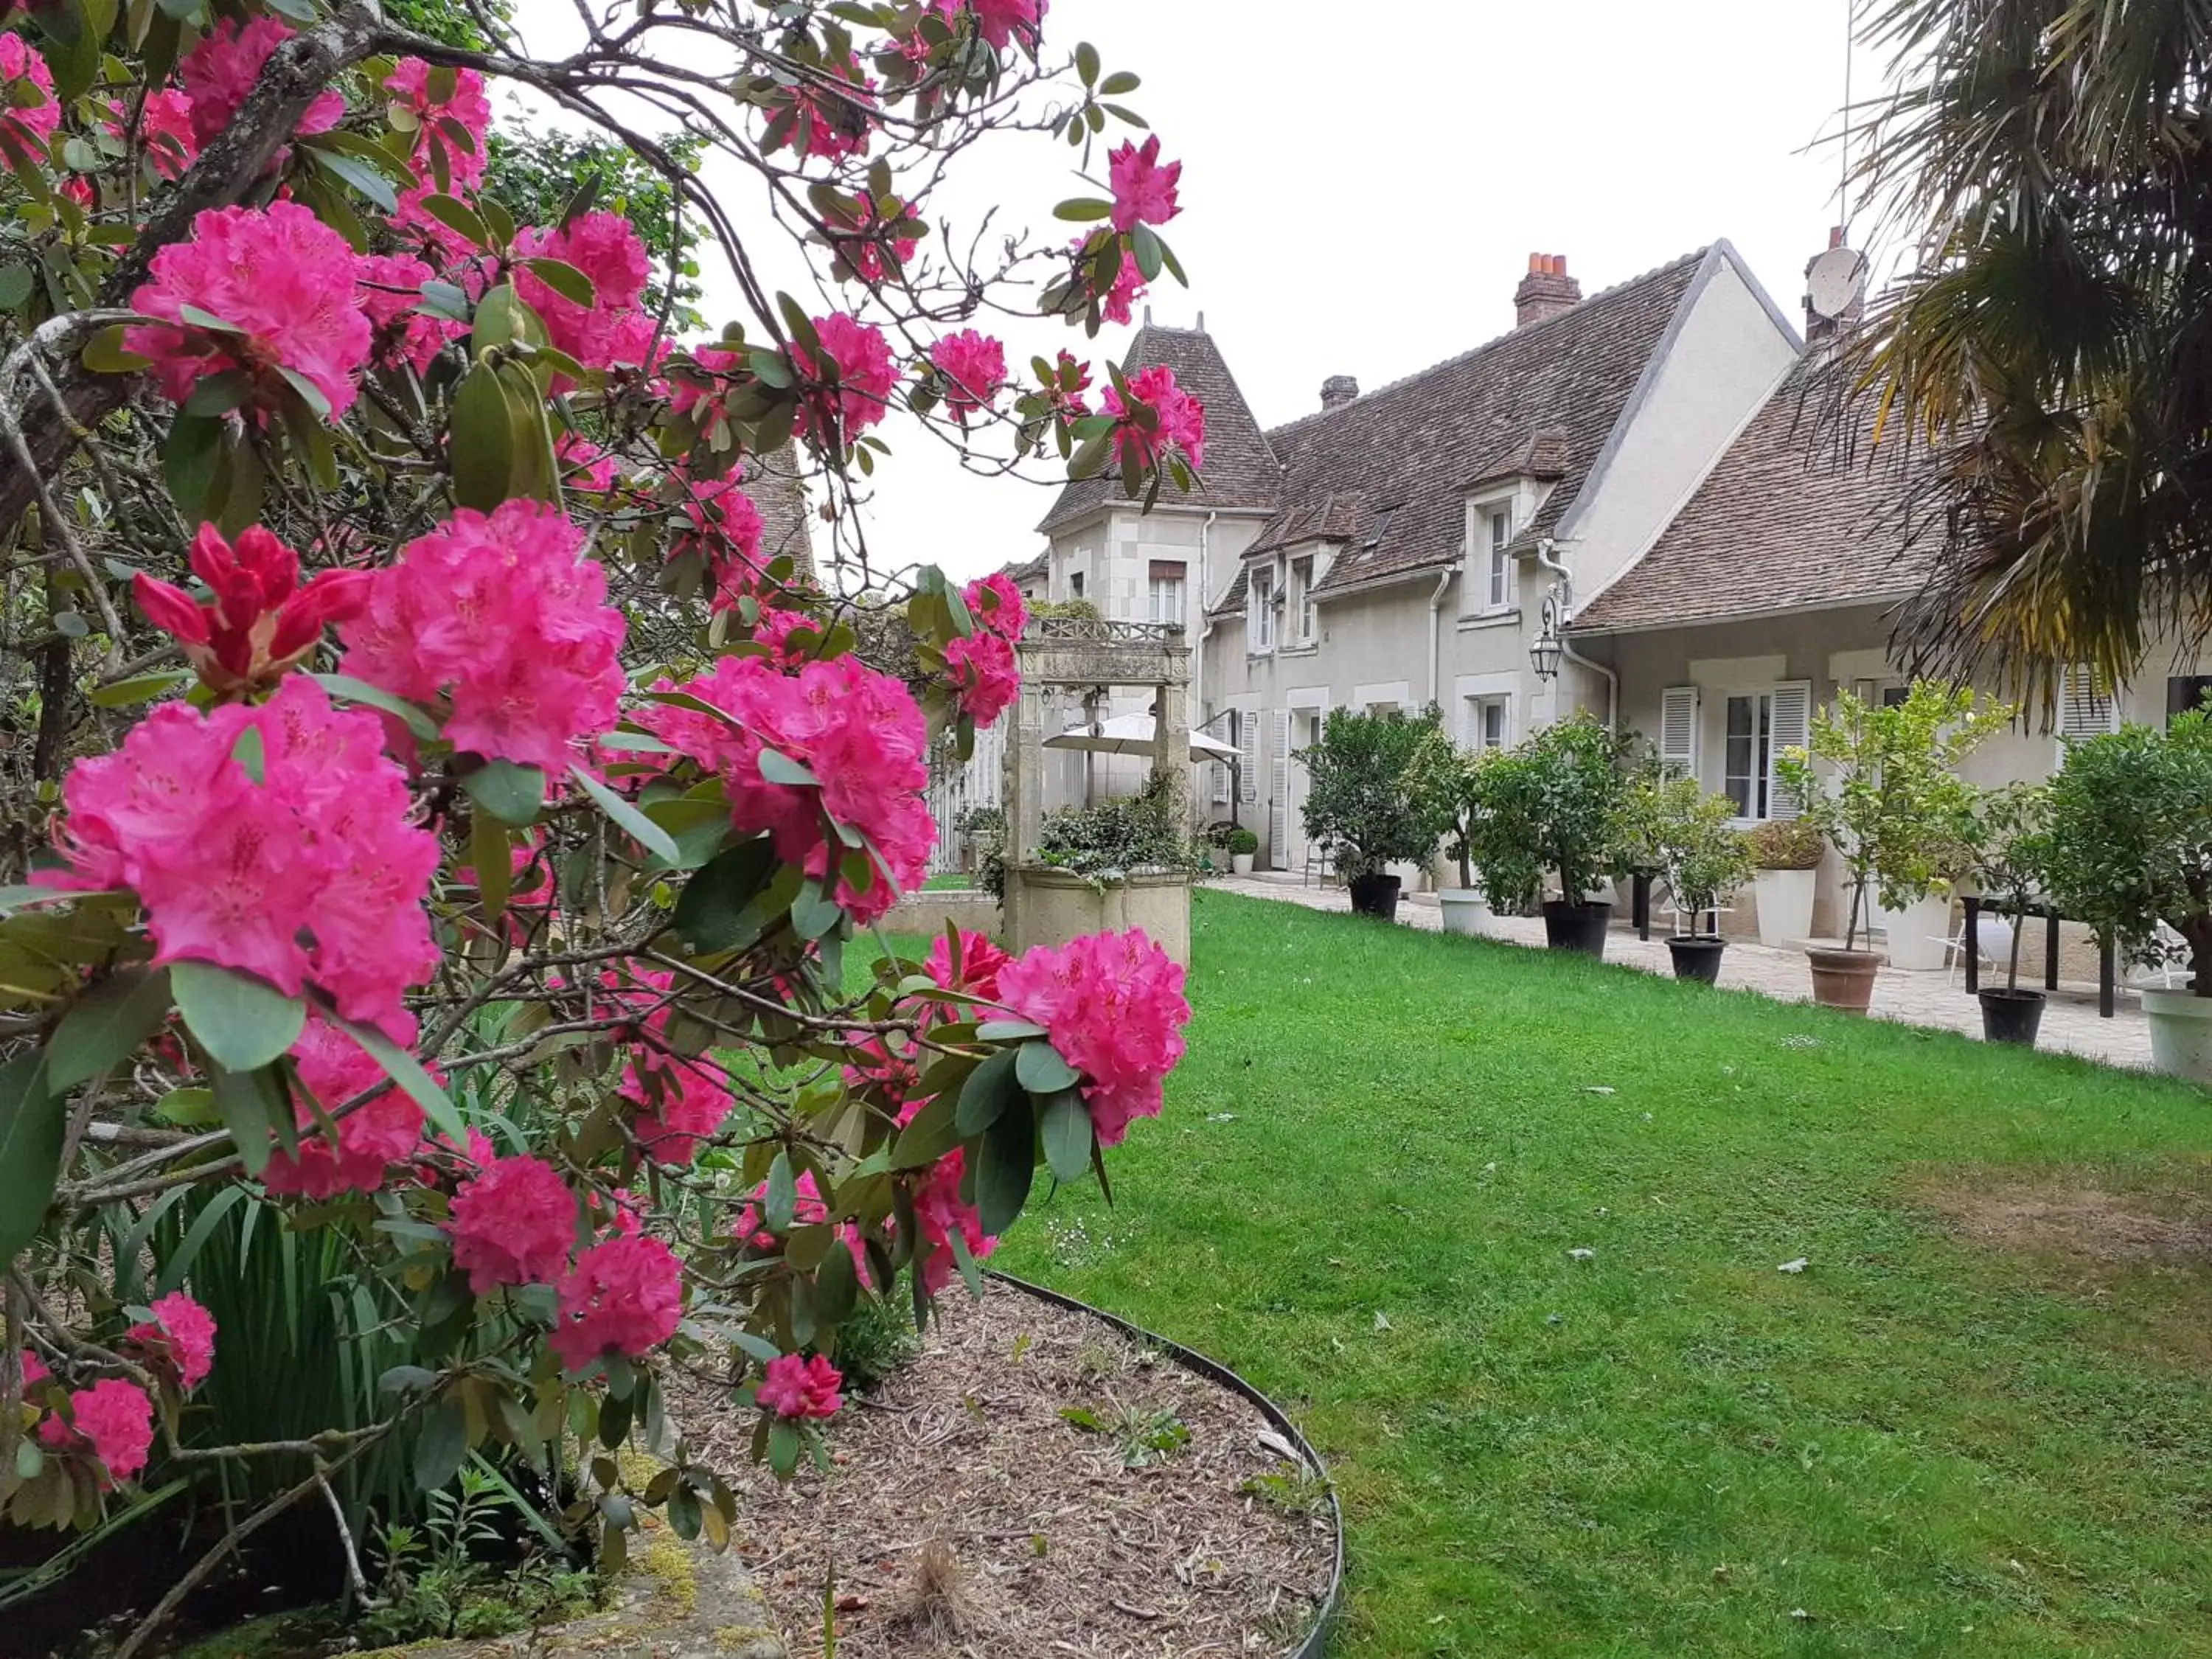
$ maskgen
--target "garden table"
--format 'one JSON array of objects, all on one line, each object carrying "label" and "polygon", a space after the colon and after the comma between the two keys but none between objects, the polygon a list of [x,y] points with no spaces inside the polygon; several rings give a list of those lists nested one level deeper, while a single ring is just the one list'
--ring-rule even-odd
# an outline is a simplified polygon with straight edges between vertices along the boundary
[{"label": "garden table", "polygon": [[[1975,995],[1979,988],[1978,918],[1983,912],[2014,915],[2016,924],[2024,927],[2031,915],[2040,915],[2045,921],[2045,983],[2046,990],[2056,990],[2058,983],[2058,929],[2062,916],[2056,906],[2019,908],[1971,896],[1964,897],[1965,920],[1960,948],[1965,954],[1965,983],[1967,994]],[[2100,941],[2099,1012],[2103,1018],[2115,1017],[2116,952],[2109,939]]]}]

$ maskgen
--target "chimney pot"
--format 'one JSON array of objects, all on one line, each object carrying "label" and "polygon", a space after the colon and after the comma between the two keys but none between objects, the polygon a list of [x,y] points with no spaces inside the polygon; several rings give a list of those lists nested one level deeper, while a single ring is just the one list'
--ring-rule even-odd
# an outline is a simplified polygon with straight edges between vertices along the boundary
[{"label": "chimney pot", "polygon": [[1358,380],[1351,376],[1340,374],[1330,377],[1324,382],[1321,390],[1321,402],[1324,410],[1334,410],[1357,398],[1360,393]]},{"label": "chimney pot", "polygon": [[1572,308],[1583,297],[1580,283],[1568,273],[1566,256],[1532,254],[1529,270],[1516,291],[1516,326],[1525,326]]}]

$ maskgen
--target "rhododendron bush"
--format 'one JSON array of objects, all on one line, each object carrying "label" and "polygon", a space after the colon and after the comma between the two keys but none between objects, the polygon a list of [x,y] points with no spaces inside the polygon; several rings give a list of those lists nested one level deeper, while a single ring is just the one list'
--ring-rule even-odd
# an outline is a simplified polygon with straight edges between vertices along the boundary
[{"label": "rhododendron bush", "polygon": [[[949,443],[982,468],[1083,476],[1115,466],[1133,495],[1190,486],[1203,455],[1204,409],[1167,371],[1010,352],[988,321],[1021,313],[1092,334],[1166,273],[1181,173],[1152,136],[1117,143],[1136,77],[1048,50],[1047,0],[619,6],[543,55],[487,13],[449,41],[411,35],[367,7],[246,0],[45,0],[0,23],[0,1523],[90,1528],[163,1479],[214,1481],[228,1526],[333,1516],[356,1589],[372,1462],[435,1490],[473,1453],[589,1474],[562,1522],[617,1555],[643,1509],[725,1543],[735,1506],[661,1409],[672,1366],[719,1382],[787,1474],[841,1408],[838,1332],[865,1298],[897,1298],[915,1315],[988,1257],[1042,1182],[1105,1179],[1103,1152],[1158,1109],[1188,1014],[1180,972],[1142,935],[1109,935],[1012,959],[980,936],[948,934],[921,961],[853,951],[929,867],[928,760],[1004,716],[1018,693],[1023,600],[1003,578],[960,586],[866,539],[858,503],[897,487],[895,439]],[[664,182],[683,229],[659,261],[595,173],[541,223],[501,200],[492,123],[512,86],[562,119],[599,130]],[[1088,171],[1099,193],[1035,208],[1085,232],[939,236],[929,195],[994,131],[1026,131]],[[235,1267],[275,1240],[315,1241],[344,1292],[307,1285],[325,1347],[293,1354]],[[342,1415],[239,1421],[237,1400],[300,1376],[379,1356]],[[763,291],[750,248],[781,230],[816,267],[811,299]],[[746,307],[714,337],[683,338],[676,296],[718,291]],[[674,1471],[635,1491],[605,1449],[634,1437]],[[896,664],[860,649],[890,612],[911,637]],[[764,206],[717,198],[709,178],[771,181]],[[669,144],[635,133],[640,100],[685,129]]]}]

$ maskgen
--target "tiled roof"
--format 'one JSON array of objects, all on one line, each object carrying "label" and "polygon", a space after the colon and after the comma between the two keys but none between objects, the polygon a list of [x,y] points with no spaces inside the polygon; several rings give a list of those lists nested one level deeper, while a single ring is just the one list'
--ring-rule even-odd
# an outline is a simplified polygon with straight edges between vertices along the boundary
[{"label": "tiled roof", "polygon": [[1017,582],[1038,579],[1047,575],[1049,568],[1050,550],[1048,547],[1030,559],[1013,561],[1003,566],[999,573]]},{"label": "tiled roof", "polygon": [[1571,465],[1571,446],[1566,430],[1554,425],[1530,434],[1523,441],[1512,446],[1462,486],[1465,491],[1523,477],[1551,482],[1564,478]]},{"label": "tiled roof", "polygon": [[789,552],[801,576],[812,575],[814,564],[809,526],[811,512],[797,470],[793,448],[788,445],[768,454],[748,457],[744,488],[763,520],[761,556],[764,562]]},{"label": "tiled roof", "polygon": [[1462,492],[1468,483],[1497,475],[1498,467],[1524,462],[1559,479],[1523,538],[1548,534],[1576,499],[1709,253],[1701,250],[1421,373],[1266,434],[1266,441],[1285,467],[1282,500],[1291,506],[1323,502],[1332,495],[1363,495],[1373,513],[1367,527],[1336,561],[1319,592],[1449,562],[1457,556],[1464,532]]},{"label": "tiled roof", "polygon": [[1914,549],[1905,511],[1909,475],[1886,459],[1870,465],[1863,456],[1838,455],[1816,426],[1808,395],[1817,391],[1822,360],[1809,354],[1793,370],[1647,554],[1588,604],[1573,623],[1577,632],[1613,631],[1705,623],[1781,611],[1873,601],[1898,595],[1918,586],[1927,557]]},{"label": "tiled roof", "polygon": [[[1208,509],[1273,511],[1280,500],[1280,470],[1267,441],[1212,337],[1201,331],[1174,329],[1147,324],[1133,342],[1123,367],[1128,374],[1164,363],[1174,370],[1178,386],[1199,397],[1206,409],[1204,474],[1188,496],[1181,494],[1170,480],[1163,486],[1159,501]],[[1128,500],[1117,471],[1110,468],[1106,474],[1067,483],[1038,528],[1045,534],[1105,506]]]},{"label": "tiled roof", "polygon": [[1357,491],[1329,494],[1318,501],[1287,507],[1268,522],[1248,552],[1259,552],[1316,541],[1346,541],[1364,536],[1373,515],[1365,495]]}]

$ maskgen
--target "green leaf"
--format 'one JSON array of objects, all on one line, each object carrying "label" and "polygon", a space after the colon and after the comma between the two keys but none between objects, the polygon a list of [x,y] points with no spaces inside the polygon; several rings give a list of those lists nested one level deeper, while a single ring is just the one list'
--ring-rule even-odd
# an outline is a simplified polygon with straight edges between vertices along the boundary
[{"label": "green leaf", "polygon": [[1007,1018],[986,1021],[978,1026],[976,1035],[979,1040],[988,1042],[1008,1042],[1046,1036],[1046,1028],[1024,1020]]},{"label": "green leaf", "polygon": [[271,1157],[272,1133],[289,1103],[271,1097],[278,1092],[268,1070],[237,1073],[216,1063],[210,1069],[210,1090],[216,1115],[230,1134],[248,1176],[259,1176]]},{"label": "green leaf", "polygon": [[597,305],[596,287],[588,276],[570,264],[551,258],[529,258],[520,263],[560,295],[577,305],[588,308]]},{"label": "green leaf", "polygon": [[189,960],[172,964],[168,976],[178,1008],[194,1037],[216,1063],[234,1072],[253,1072],[273,1062],[296,1042],[304,1028],[305,1002],[252,975],[210,963]]},{"label": "green leaf", "polygon": [[650,853],[672,865],[678,863],[681,855],[676,842],[670,833],[580,766],[574,768],[571,774],[579,786],[597,803],[610,819]]},{"label": "green leaf", "polygon": [[541,811],[546,793],[546,776],[541,769],[495,758],[466,775],[462,781],[465,789],[479,805],[511,825],[520,827],[532,823]]},{"label": "green leaf", "polygon": [[222,453],[224,426],[221,416],[197,416],[181,414],[175,417],[162,449],[161,464],[164,481],[186,526],[196,526],[208,519],[210,495]]},{"label": "green leaf", "polygon": [[337,153],[311,144],[302,146],[315,164],[336,176],[386,213],[397,211],[397,197],[391,181],[374,167],[352,155]]},{"label": "green leaf", "polygon": [[378,1062],[395,1082],[422,1106],[433,1127],[459,1146],[467,1145],[467,1127],[453,1103],[414,1055],[370,1025],[358,1024],[333,1015],[328,1017]]},{"label": "green leaf", "polygon": [[980,1064],[963,1084],[956,1108],[955,1124],[958,1134],[963,1140],[988,1130],[1012,1107],[1022,1100],[1015,1072],[1018,1051],[1008,1049],[997,1052]]},{"label": "green leaf", "polygon": [[817,1320],[834,1327],[849,1319],[856,1304],[860,1283],[852,1253],[842,1239],[833,1244],[817,1271],[815,1285]]},{"label": "green leaf", "polygon": [[30,296],[36,280],[30,267],[20,264],[0,267],[0,310],[17,310]]},{"label": "green leaf", "polygon": [[[136,373],[150,367],[149,359],[125,349],[123,343],[129,325],[116,324],[98,331],[86,344],[81,360],[88,369],[100,373]],[[30,274],[27,267],[12,267],[23,271],[27,281]]]},{"label": "green leaf", "polygon": [[1103,221],[1109,217],[1112,210],[1112,202],[1099,198],[1079,198],[1065,200],[1054,207],[1054,216],[1065,222],[1086,222]]},{"label": "green leaf", "polygon": [[1017,1075],[1023,1087],[1035,1096],[1052,1095],[1073,1087],[1080,1081],[1080,1076],[1046,1040],[1034,1040],[1023,1043],[1017,1050]]},{"label": "green leaf", "polygon": [[129,969],[109,976],[76,1000],[55,1030],[47,1048],[49,1086],[58,1094],[125,1060],[161,1026],[172,1005],[167,972]]},{"label": "green leaf", "polygon": [[795,1182],[787,1150],[779,1149],[768,1173],[763,1202],[763,1219],[768,1231],[779,1236],[789,1231],[795,1213],[796,1200]]},{"label": "green leaf", "polygon": [[542,319],[520,297],[512,282],[491,289],[477,307],[471,337],[472,349],[477,356],[518,341],[536,347],[545,347],[549,338]]},{"label": "green leaf", "polygon": [[471,858],[486,921],[496,927],[506,908],[511,884],[512,870],[509,852],[509,828],[491,813],[480,811],[471,814]]},{"label": "green leaf", "polygon": [[441,1401],[424,1415],[413,1462],[413,1471],[417,1487],[423,1492],[439,1492],[454,1480],[469,1450],[466,1414],[459,1402],[451,1399]]},{"label": "green leaf", "polygon": [[1028,1100],[1016,1093],[981,1136],[975,1189],[980,1223],[986,1235],[1003,1236],[1018,1218],[1028,1198],[1033,1179],[1036,1157],[1036,1129]]},{"label": "green leaf", "polygon": [[1099,83],[1097,89],[1100,94],[1109,97],[1124,95],[1138,89],[1141,83],[1139,76],[1125,70],[1113,73]]},{"label": "green leaf", "polygon": [[461,506],[489,513],[512,495],[516,456],[514,424],[507,398],[495,370],[480,363],[464,374],[453,395],[450,426],[449,459],[456,501]]},{"label": "green leaf", "polygon": [[1041,1132],[1047,1163],[1056,1180],[1065,1182],[1079,1179],[1090,1167],[1093,1133],[1092,1121],[1078,1091],[1071,1088],[1052,1094],[1041,1102]]},{"label": "green leaf", "polygon": [[489,248],[492,240],[489,229],[477,212],[465,203],[447,194],[430,194],[421,198],[420,205],[425,211],[481,248]]},{"label": "green leaf", "polygon": [[87,700],[96,707],[112,708],[128,707],[155,698],[167,691],[197,678],[191,670],[180,670],[152,673],[127,679],[97,688],[88,694]]},{"label": "green leaf", "polygon": [[337,673],[312,672],[307,677],[320,686],[335,700],[356,702],[390,714],[401,720],[416,737],[433,741],[441,734],[438,724],[428,713],[414,704],[353,677]]},{"label": "green leaf", "polygon": [[65,1103],[47,1085],[46,1054],[32,1050],[0,1066],[0,1267],[4,1267],[37,1234],[58,1185],[65,1124]]},{"label": "green leaf", "polygon": [[779,865],[771,843],[764,837],[745,841],[718,854],[690,877],[678,899],[672,922],[678,939],[694,951],[707,955],[739,948],[757,938],[764,924],[757,905]]},{"label": "green leaf", "polygon": [[1100,56],[1096,47],[1085,40],[1078,44],[1075,49],[1074,62],[1083,82],[1087,88],[1096,83],[1101,69]]},{"label": "green leaf", "polygon": [[186,1127],[205,1127],[220,1121],[210,1090],[202,1087],[186,1086],[171,1090],[155,1103],[151,1109],[154,1115],[167,1122]]},{"label": "green leaf", "polygon": [[890,1163],[894,1170],[921,1168],[935,1164],[957,1144],[955,1118],[956,1095],[949,1091],[941,1093],[924,1105],[900,1132],[892,1149]]},{"label": "green leaf", "polygon": [[763,747],[758,758],[759,769],[764,781],[787,787],[817,787],[819,781],[816,775],[804,764],[773,748]]}]

